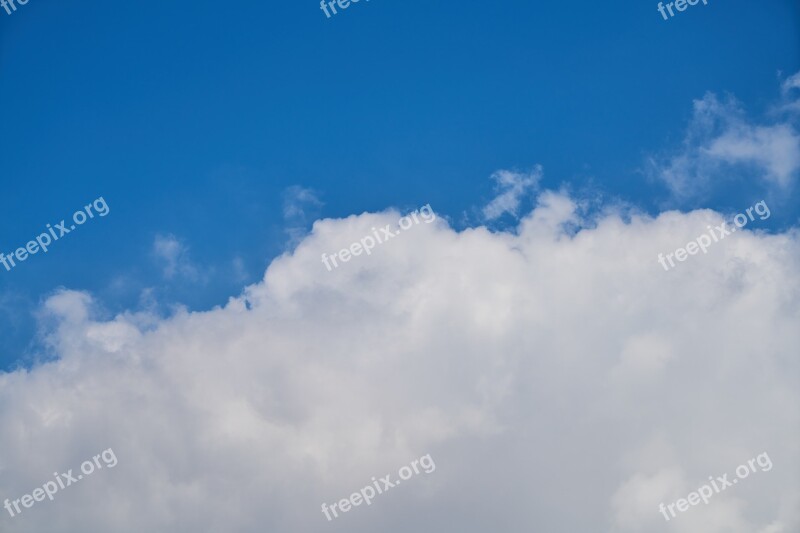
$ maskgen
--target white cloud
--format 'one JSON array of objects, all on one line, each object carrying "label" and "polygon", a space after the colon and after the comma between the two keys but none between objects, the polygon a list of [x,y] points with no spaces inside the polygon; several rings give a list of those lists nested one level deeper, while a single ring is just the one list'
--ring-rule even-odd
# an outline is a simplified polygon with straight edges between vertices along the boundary
[{"label": "white cloud", "polygon": [[[492,526],[505,532],[554,531],[789,532],[800,528],[797,512],[800,427],[800,331],[800,249],[797,232],[770,235],[741,231],[667,273],[657,264],[656,253],[677,248],[723,218],[713,211],[667,212],[654,219],[635,215],[627,222],[612,211],[586,224],[571,198],[547,190],[514,233],[493,233],[481,227],[455,232],[440,219],[328,273],[319,256],[399,219],[396,211],[319,221],[294,252],[274,260],[263,279],[223,307],[163,319],[125,314],[101,321],[90,295],[66,290],[49,298],[44,309],[55,323],[47,336],[59,360],[0,377],[0,499],[17,498],[102,450],[111,447],[120,461],[17,516],[0,518],[4,532],[276,531],[368,531],[451,530],[479,533]],[[683,496],[713,474],[722,474],[766,449],[775,467],[665,525],[656,500]],[[319,505],[336,501],[427,452],[436,460],[436,472],[409,482],[329,523]],[[576,233],[564,227],[591,226]]]},{"label": "white cloud", "polygon": [[800,89],[800,72],[798,72],[786,79],[782,84],[782,91],[785,95],[789,93],[794,89]]},{"label": "white cloud", "polygon": [[250,277],[244,261],[241,257],[237,256],[231,260],[232,279],[237,283],[242,283]]},{"label": "white cloud", "polygon": [[785,191],[794,181],[800,168],[800,136],[788,124],[780,124],[768,127],[744,126],[730,129],[714,140],[704,149],[707,156],[730,164],[751,163],[762,169],[763,179]]},{"label": "white cloud", "polygon": [[496,171],[490,176],[495,182],[495,188],[498,195],[488,204],[483,209],[483,216],[488,221],[494,220],[507,213],[517,217],[521,200],[537,187],[542,175],[541,166],[537,166],[532,172],[527,173],[505,170]]},{"label": "white cloud", "polygon": [[162,274],[167,279],[173,279],[177,276],[188,281],[200,281],[203,277],[200,270],[189,258],[189,248],[175,236],[171,234],[163,235],[160,234],[155,237],[153,245],[153,254],[162,266]]},{"label": "white cloud", "polygon": [[798,72],[786,79],[781,85],[782,105],[778,108],[782,111],[790,112],[800,112],[800,96],[797,91],[800,90],[800,72]]},{"label": "white cloud", "polygon": [[295,247],[307,233],[312,221],[319,215],[320,209],[324,204],[319,198],[319,194],[312,189],[295,185],[286,188],[283,193],[283,213],[285,225],[285,231],[288,236],[288,246],[291,248]]},{"label": "white cloud", "polygon": [[[796,182],[800,172],[800,137],[790,117],[767,124],[757,124],[748,120],[737,102],[732,98],[722,101],[712,93],[708,93],[701,99],[694,102],[693,116],[686,133],[681,149],[665,157],[653,157],[649,159],[651,173],[666,184],[676,197],[685,198],[702,195],[715,185],[729,180],[734,174],[732,170],[744,171],[749,178],[759,180],[768,188],[784,193]],[[788,94],[798,81],[799,73],[784,82],[782,89],[783,108],[787,110]]]},{"label": "white cloud", "polygon": [[290,186],[284,192],[284,201],[283,205],[284,215],[285,219],[302,218],[306,218],[306,211],[309,206],[314,207],[320,207],[324,204],[319,200],[317,193],[311,189],[298,186]]}]

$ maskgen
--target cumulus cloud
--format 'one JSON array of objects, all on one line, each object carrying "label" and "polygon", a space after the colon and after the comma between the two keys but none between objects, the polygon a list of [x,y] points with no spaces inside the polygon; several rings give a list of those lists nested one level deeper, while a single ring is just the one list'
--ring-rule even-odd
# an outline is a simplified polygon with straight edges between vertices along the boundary
[{"label": "cumulus cloud", "polygon": [[490,178],[495,181],[495,189],[498,195],[483,208],[483,215],[486,221],[492,221],[507,213],[517,217],[521,201],[524,197],[536,188],[542,176],[542,166],[536,166],[533,171],[527,173],[505,170],[500,170],[493,173]]},{"label": "cumulus cloud", "polygon": [[[708,93],[702,98],[694,102],[693,115],[680,149],[668,154],[648,159],[651,174],[666,184],[674,195],[683,199],[704,194],[714,185],[730,179],[738,172],[743,172],[750,180],[757,179],[768,189],[785,192],[793,186],[800,174],[800,138],[791,115],[776,121],[760,124],[748,120],[738,102],[732,97],[721,99],[713,93]],[[789,96],[800,78],[799,72],[784,82],[782,86],[783,108],[790,104]]]},{"label": "cumulus cloud", "polygon": [[[546,190],[513,232],[492,232],[481,226],[455,232],[440,218],[329,273],[319,261],[322,251],[340,248],[399,218],[394,211],[318,221],[294,251],[273,260],[262,279],[223,306],[204,312],[179,311],[169,318],[125,314],[103,319],[91,294],[64,290],[43,305],[51,323],[46,338],[58,359],[0,376],[0,498],[17,498],[104,449],[113,448],[119,465],[98,472],[17,516],[0,518],[4,532],[274,531],[485,531],[491,527],[508,532],[659,531],[690,533],[786,532],[798,530],[800,413],[799,371],[800,249],[796,230],[771,235],[742,230],[666,273],[656,261],[657,253],[681,246],[724,218],[712,210],[624,217],[610,210],[586,220],[570,196]],[[766,450],[775,466],[666,524],[657,508]],[[414,479],[328,523],[319,505],[335,502],[427,452],[436,460],[436,472]]]}]

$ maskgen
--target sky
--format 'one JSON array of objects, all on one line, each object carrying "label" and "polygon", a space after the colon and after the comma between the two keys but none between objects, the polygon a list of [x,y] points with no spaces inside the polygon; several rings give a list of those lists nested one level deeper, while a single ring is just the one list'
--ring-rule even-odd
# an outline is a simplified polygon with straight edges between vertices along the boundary
[{"label": "sky", "polygon": [[[0,6],[0,251],[7,257],[65,221],[62,238],[0,270],[0,427],[0,500],[17,498],[106,449],[113,449],[120,462],[14,517],[2,509],[2,531],[356,531],[459,530],[726,533],[790,533],[800,528],[800,432],[798,180],[800,176],[800,4],[792,0],[701,2],[665,20],[654,2],[437,2],[361,0],[327,18],[318,2],[205,2],[131,3],[18,1],[10,15]],[[776,465],[668,522],[657,510],[765,451]],[[437,468],[329,522],[319,509],[429,453]],[[409,226],[365,254],[336,255],[408,215]],[[713,229],[751,208],[747,225],[721,240]],[[680,261],[677,251],[705,238],[709,249]],[[81,225],[72,214],[93,209]]]}]

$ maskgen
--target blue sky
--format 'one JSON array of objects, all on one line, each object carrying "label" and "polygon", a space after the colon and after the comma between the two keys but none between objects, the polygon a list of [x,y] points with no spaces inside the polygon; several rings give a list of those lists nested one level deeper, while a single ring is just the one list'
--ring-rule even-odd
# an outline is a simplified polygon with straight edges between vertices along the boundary
[{"label": "blue sky", "polygon": [[[730,0],[695,6],[665,22],[652,2],[440,2],[373,0],[355,5],[327,20],[315,2],[204,2],[127,3],[30,1],[10,16],[0,11],[0,171],[4,215],[0,224],[0,251],[11,252],[100,195],[109,203],[110,216],[92,220],[44,255],[36,255],[9,272],[0,269],[0,368],[26,364],[37,350],[35,313],[40,301],[59,287],[91,291],[109,313],[147,305],[143,290],[167,312],[174,303],[201,310],[222,303],[262,276],[265,266],[291,244],[289,228],[322,217],[340,217],[389,207],[412,208],[429,203],[456,226],[473,223],[476,211],[495,195],[489,175],[501,168],[527,170],[543,165],[542,187],[593,191],[629,202],[653,214],[666,207],[736,209],[760,199],[761,188],[744,177],[736,187],[720,186],[699,198],[678,198],[643,170],[649,156],[679,147],[692,117],[692,102],[708,92],[734,94],[752,121],[768,120],[784,79],[800,69],[800,5],[789,0],[758,3]],[[175,240],[194,270],[168,276],[153,249],[157,237]],[[306,218],[287,220],[283,212],[294,186],[312,190],[321,204],[308,206]],[[768,224],[783,227],[798,220],[797,198],[790,190]]]}]

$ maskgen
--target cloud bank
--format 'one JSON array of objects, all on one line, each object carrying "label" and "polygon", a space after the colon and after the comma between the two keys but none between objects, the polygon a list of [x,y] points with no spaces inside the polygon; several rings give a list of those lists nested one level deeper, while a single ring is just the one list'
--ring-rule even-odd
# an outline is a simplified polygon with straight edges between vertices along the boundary
[{"label": "cloud bank", "polygon": [[[657,253],[676,248],[724,219],[715,211],[665,212],[654,218],[631,213],[608,212],[587,218],[567,194],[544,190],[513,232],[492,232],[483,227],[454,231],[441,218],[330,273],[320,264],[320,256],[399,218],[394,211],[318,221],[294,251],[273,261],[262,280],[220,308],[162,318],[137,312],[103,319],[91,294],[62,290],[45,301],[47,342],[59,357],[54,361],[0,376],[0,496],[15,499],[102,450],[113,447],[118,463],[15,517],[1,517],[3,532],[325,531],[418,531],[593,532],[789,533],[800,528],[800,365],[798,361],[800,305],[800,249],[796,230],[774,235],[742,231],[667,273],[656,263]],[[432,454],[438,469],[330,522],[326,521],[319,504],[340,499],[422,454]],[[766,450],[775,466],[667,523],[657,509]]]}]

